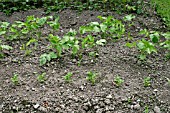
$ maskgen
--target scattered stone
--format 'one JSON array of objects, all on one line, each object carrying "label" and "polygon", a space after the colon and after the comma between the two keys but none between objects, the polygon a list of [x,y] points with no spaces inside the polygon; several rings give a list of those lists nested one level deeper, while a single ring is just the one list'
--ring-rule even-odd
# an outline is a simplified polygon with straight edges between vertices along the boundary
[{"label": "scattered stone", "polygon": [[97,108],[96,113],[103,113],[103,110],[102,109],[98,109]]},{"label": "scattered stone", "polygon": [[139,110],[140,108],[140,104],[137,104],[133,106],[133,109]]},{"label": "scattered stone", "polygon": [[110,94],[107,96],[105,97],[108,99],[112,99],[112,95]]},{"label": "scattered stone", "polygon": [[95,106],[94,107],[95,110],[101,108],[97,105]]},{"label": "scattered stone", "polygon": [[43,112],[47,112],[47,109],[45,107],[41,106],[37,109]]},{"label": "scattered stone", "polygon": [[154,92],[158,92],[158,90],[156,89],[154,89]]},{"label": "scattered stone", "polygon": [[111,103],[110,99],[105,99],[105,101],[104,101],[107,105]]},{"label": "scattered stone", "polygon": [[161,111],[159,107],[157,106],[154,107],[154,112],[157,113],[161,113]]},{"label": "scattered stone", "polygon": [[84,86],[81,86],[79,87],[82,92],[84,90]]},{"label": "scattered stone", "polygon": [[34,108],[36,109],[41,105],[38,104],[33,105]]}]

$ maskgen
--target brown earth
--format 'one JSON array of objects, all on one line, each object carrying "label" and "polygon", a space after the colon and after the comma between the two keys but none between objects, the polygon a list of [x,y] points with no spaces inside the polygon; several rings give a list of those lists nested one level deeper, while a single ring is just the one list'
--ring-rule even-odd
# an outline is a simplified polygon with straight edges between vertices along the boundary
[{"label": "brown earth", "polygon": [[[126,34],[123,38],[115,42],[108,42],[104,47],[98,47],[99,56],[96,58],[89,58],[88,55],[84,55],[80,66],[77,65],[78,61],[77,59],[73,59],[68,56],[64,57],[61,59],[54,60],[48,63],[44,66],[39,66],[39,59],[40,55],[46,52],[49,45],[48,41],[44,39],[38,42],[38,48],[29,56],[25,57],[23,52],[19,49],[22,44],[19,41],[5,42],[15,48],[9,52],[5,58],[0,61],[0,112],[5,113],[13,112],[24,113],[52,113],[56,112],[67,113],[131,113],[143,113],[148,105],[149,113],[170,113],[170,86],[167,81],[166,77],[170,78],[170,62],[165,60],[164,52],[162,51],[150,56],[146,61],[142,62],[137,59],[138,51],[135,49],[130,49],[124,46],[126,42]],[[111,15],[118,19],[122,19],[126,14],[117,14],[114,12],[84,11],[80,14],[73,10],[67,9],[56,13],[54,12],[49,15],[58,15],[60,18],[60,29],[57,34],[61,36],[71,28],[76,30],[80,26],[93,21],[99,21],[96,16],[101,15],[106,16]],[[150,30],[155,30],[166,31],[162,23],[160,18],[156,16],[154,11],[147,15],[136,15],[133,27],[127,27],[126,32],[131,32],[131,33],[135,40],[142,37],[137,33],[142,29],[146,28]],[[16,12],[10,16],[6,16],[2,13],[0,13],[0,21],[7,21],[11,23],[17,20],[24,21],[28,15],[34,15],[38,17],[46,16],[42,9],[38,9],[36,10],[31,10],[22,12]],[[93,71],[98,73],[97,78],[97,82],[94,86],[86,80],[87,72],[89,71]],[[121,87],[116,87],[113,80],[117,74],[125,80]],[[37,80],[37,74],[40,74],[46,71],[46,76],[47,80],[43,83],[39,83]],[[143,78],[148,76],[152,78],[151,87],[143,87]],[[73,72],[72,82],[66,83],[62,76],[69,72]],[[15,85],[11,82],[11,78],[15,72],[19,75],[19,85]],[[45,35],[49,33],[48,28],[43,28],[41,32]]]}]

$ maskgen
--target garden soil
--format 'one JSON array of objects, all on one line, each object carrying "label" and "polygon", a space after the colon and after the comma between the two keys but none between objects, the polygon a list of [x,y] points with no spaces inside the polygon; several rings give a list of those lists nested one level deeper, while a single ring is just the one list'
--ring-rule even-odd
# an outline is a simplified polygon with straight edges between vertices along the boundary
[{"label": "garden soil", "polygon": [[[170,61],[165,59],[164,51],[160,49],[157,54],[150,55],[145,62],[138,59],[139,52],[136,48],[131,49],[124,46],[127,40],[127,35],[125,35],[122,38],[116,41],[108,41],[105,46],[101,46],[97,47],[98,57],[92,58],[85,54],[79,66],[78,64],[79,60],[76,58],[72,58],[66,54],[65,57],[59,59],[55,59],[42,66],[39,65],[39,59],[40,55],[49,51],[48,47],[50,44],[46,38],[39,39],[37,48],[28,56],[24,56],[24,51],[19,49],[24,41],[23,40],[8,42],[10,41],[4,41],[15,49],[9,51],[5,51],[6,57],[0,61],[0,112],[3,113],[144,113],[170,113],[170,85],[167,80],[170,76]],[[90,22],[99,21],[97,18],[98,15],[106,16],[111,15],[117,19],[121,19],[128,14],[118,14],[115,12],[87,11],[83,11],[80,13],[74,10],[66,9],[58,12],[53,12],[49,15],[56,15],[60,17],[60,28],[56,35],[62,36],[72,28],[77,30],[80,26],[85,25]],[[130,31],[134,41],[143,37],[139,33],[140,30],[145,28],[151,30],[166,31],[164,25],[161,20],[154,11],[147,14],[135,15],[136,17],[133,21],[134,26],[126,27],[126,34]],[[27,16],[31,15],[35,15],[35,17],[41,17],[46,16],[43,9],[37,9],[35,10],[31,10],[18,12],[14,12],[11,16],[7,16],[1,12],[0,15],[0,21],[6,21],[12,23],[17,20],[21,21],[25,21]],[[97,72],[97,79],[94,85],[89,82],[86,78],[89,71]],[[123,84],[118,88],[114,82],[114,77],[119,76],[124,80]],[[64,80],[63,76],[69,72],[73,72],[72,81],[68,83]],[[15,73],[19,74],[19,84],[15,85],[11,82],[11,78]],[[45,72],[46,74],[46,79],[44,83],[37,82],[37,76]],[[145,77],[151,77],[151,87],[144,87],[143,82]],[[49,32],[48,27],[45,27],[40,30],[45,38]]]}]

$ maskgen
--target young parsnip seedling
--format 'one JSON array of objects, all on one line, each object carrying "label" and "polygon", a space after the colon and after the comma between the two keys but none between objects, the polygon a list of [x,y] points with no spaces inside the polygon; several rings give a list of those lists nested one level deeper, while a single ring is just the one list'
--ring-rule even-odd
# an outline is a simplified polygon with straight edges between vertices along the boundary
[{"label": "young parsnip seedling", "polygon": [[90,72],[87,73],[87,80],[89,81],[94,85],[96,81],[96,78],[97,74],[95,73],[90,71]]},{"label": "young parsnip seedling", "polygon": [[151,86],[151,78],[149,77],[145,77],[143,82],[144,86],[144,87],[148,87]]},{"label": "young parsnip seedling", "polygon": [[13,85],[17,85],[19,81],[18,78],[18,74],[14,74],[12,78],[11,77],[11,81],[15,84]]},{"label": "young parsnip seedling", "polygon": [[46,78],[45,77],[46,73],[41,73],[43,74],[39,74],[37,78],[37,80],[41,83],[45,82]]},{"label": "young parsnip seedling", "polygon": [[64,76],[64,78],[66,82],[70,82],[71,81],[71,77],[74,75],[70,72],[68,73]]},{"label": "young parsnip seedling", "polygon": [[114,79],[114,83],[115,83],[117,87],[120,87],[124,81],[121,77],[117,75]]}]

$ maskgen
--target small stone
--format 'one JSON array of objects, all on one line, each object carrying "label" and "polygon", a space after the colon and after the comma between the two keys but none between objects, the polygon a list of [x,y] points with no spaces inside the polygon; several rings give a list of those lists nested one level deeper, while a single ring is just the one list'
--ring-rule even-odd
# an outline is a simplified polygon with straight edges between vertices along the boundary
[{"label": "small stone", "polygon": [[94,107],[95,110],[101,108],[97,105],[95,106]]},{"label": "small stone", "polygon": [[80,86],[80,90],[83,91],[84,90],[84,86]]},{"label": "small stone", "polygon": [[105,97],[108,99],[112,99],[112,95],[110,94],[107,96]]},{"label": "small stone", "polygon": [[101,109],[97,109],[96,113],[103,113],[103,110]]},{"label": "small stone", "polygon": [[134,109],[139,110],[140,108],[140,104],[137,104],[133,106]]},{"label": "small stone", "polygon": [[37,104],[32,106],[35,108],[36,109],[41,105]]},{"label": "small stone", "polygon": [[47,112],[47,109],[44,107],[41,106],[37,109],[43,112]]},{"label": "small stone", "polygon": [[110,104],[111,103],[110,99],[105,99],[105,101],[103,101],[107,104]]},{"label": "small stone", "polygon": [[159,107],[157,106],[155,106],[154,109],[155,113],[161,113],[161,111]]},{"label": "small stone", "polygon": [[156,89],[154,89],[154,92],[158,92],[158,90]]}]

